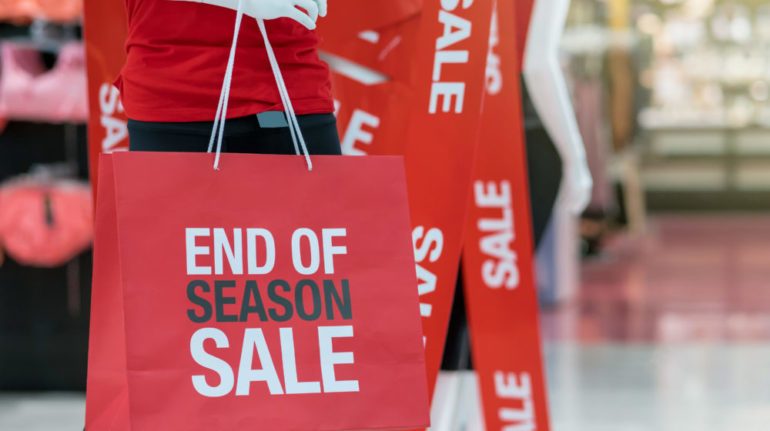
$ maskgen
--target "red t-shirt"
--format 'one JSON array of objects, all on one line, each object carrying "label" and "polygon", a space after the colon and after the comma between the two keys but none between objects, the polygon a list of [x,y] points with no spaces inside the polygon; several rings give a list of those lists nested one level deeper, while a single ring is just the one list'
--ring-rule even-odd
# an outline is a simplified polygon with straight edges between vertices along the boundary
[{"label": "red t-shirt", "polygon": [[[127,60],[117,84],[121,91],[123,105],[129,118],[141,121],[172,122],[214,121],[216,111],[232,40],[236,13],[231,10],[216,6],[173,0],[126,0],[128,19]],[[295,110],[301,115],[334,112],[328,66],[319,59],[316,51],[318,36],[291,19],[279,19],[266,22],[267,31],[283,74]],[[266,111],[283,109],[258,26],[252,18],[245,16],[239,40],[228,112],[228,118],[247,116]]]}]

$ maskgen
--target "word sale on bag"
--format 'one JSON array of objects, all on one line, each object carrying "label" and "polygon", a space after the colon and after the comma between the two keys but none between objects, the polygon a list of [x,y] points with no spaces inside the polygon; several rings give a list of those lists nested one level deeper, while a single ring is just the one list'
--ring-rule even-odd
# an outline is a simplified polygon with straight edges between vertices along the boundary
[{"label": "word sale on bag", "polygon": [[[208,397],[224,397],[235,392],[235,396],[249,396],[254,383],[264,383],[271,395],[359,392],[359,381],[352,376],[345,380],[338,377],[338,370],[355,364],[354,353],[336,347],[345,345],[344,340],[354,338],[353,310],[349,280],[335,275],[335,259],[347,256],[346,229],[322,229],[318,232],[305,228],[294,230],[290,244],[277,244],[270,230],[259,228],[237,228],[230,230],[219,228],[186,228],[185,243],[187,274],[190,278],[186,291],[189,304],[186,317],[193,323],[200,326],[190,339],[190,355],[201,368],[201,374],[191,376],[193,386],[200,395]],[[219,327],[231,323],[290,322],[298,319],[301,323],[288,327],[265,329],[256,327],[243,329],[242,340],[231,340]],[[276,251],[283,245],[290,249],[292,265],[298,276],[295,280],[270,277],[280,256],[286,256]],[[297,357],[300,353],[304,357],[317,353],[321,379],[300,379],[301,375],[316,374],[314,370],[297,370]],[[266,338],[276,337],[266,331],[277,332],[280,348],[268,345]],[[315,340],[313,345],[296,345],[295,340]],[[283,372],[278,374],[276,364],[280,362]],[[295,331],[304,333],[303,337],[295,337]],[[309,331],[315,332],[314,337],[306,336]],[[252,368],[256,358],[259,369]],[[344,370],[347,376],[352,370]]]}]

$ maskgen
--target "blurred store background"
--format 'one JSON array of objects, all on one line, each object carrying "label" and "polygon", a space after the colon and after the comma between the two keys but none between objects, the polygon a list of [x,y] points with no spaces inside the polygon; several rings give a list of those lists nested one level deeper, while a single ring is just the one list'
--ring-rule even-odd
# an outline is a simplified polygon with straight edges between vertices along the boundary
[{"label": "blurred store background", "polygon": [[[573,231],[576,250],[541,250],[539,271],[553,427],[555,431],[763,431],[770,429],[770,161],[770,4],[762,0],[573,0],[563,40],[563,61],[595,182],[591,205],[573,230],[551,229],[551,237]],[[30,9],[31,2],[0,1],[0,115],[4,121],[0,138],[0,299],[0,430],[80,430],[83,422],[90,284],[90,212],[85,125],[85,80],[78,1],[62,0]],[[555,255],[564,252],[579,270],[556,276]]]},{"label": "blurred store background", "polygon": [[581,224],[583,250],[580,289],[562,302],[549,304],[543,316],[555,430],[591,431],[654,430],[689,431],[765,430],[770,422],[770,300],[770,216],[770,123],[770,5],[762,1],[738,0],[574,0],[563,44],[565,68],[569,71],[577,114],[596,182],[593,201]]}]

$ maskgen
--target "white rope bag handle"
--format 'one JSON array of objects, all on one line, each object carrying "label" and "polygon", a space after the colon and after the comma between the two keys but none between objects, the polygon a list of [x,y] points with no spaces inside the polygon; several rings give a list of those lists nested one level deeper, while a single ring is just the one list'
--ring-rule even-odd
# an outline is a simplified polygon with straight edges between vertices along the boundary
[{"label": "white rope bag handle", "polygon": [[[208,149],[209,153],[215,151],[214,169],[219,170],[224,133],[233,74],[238,41],[243,17],[242,4],[243,0],[238,0],[237,11],[234,34],[223,83]],[[268,58],[276,83],[288,124],[296,155],[304,155],[308,170],[312,172],[313,166],[300,126],[273,49],[268,37],[263,19],[256,19],[257,23],[263,38]]]}]

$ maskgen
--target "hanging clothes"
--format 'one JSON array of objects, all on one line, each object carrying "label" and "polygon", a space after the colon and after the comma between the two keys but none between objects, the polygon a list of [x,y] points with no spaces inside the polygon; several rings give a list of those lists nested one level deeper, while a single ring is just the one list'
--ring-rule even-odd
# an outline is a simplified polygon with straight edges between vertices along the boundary
[{"label": "hanging clothes", "polygon": [[2,64],[0,71],[0,117],[12,120],[38,121],[57,123],[71,122],[76,123],[85,123],[88,117],[87,86],[83,46],[78,43],[68,43],[63,46],[53,70],[46,70],[39,52],[32,47],[10,43],[4,43],[1,50]]},{"label": "hanging clothes", "polygon": [[90,245],[93,235],[92,202],[90,186],[79,182],[24,179],[8,183],[0,189],[0,244],[7,254],[16,261],[29,266],[44,267],[56,267],[65,263],[83,251]]}]

